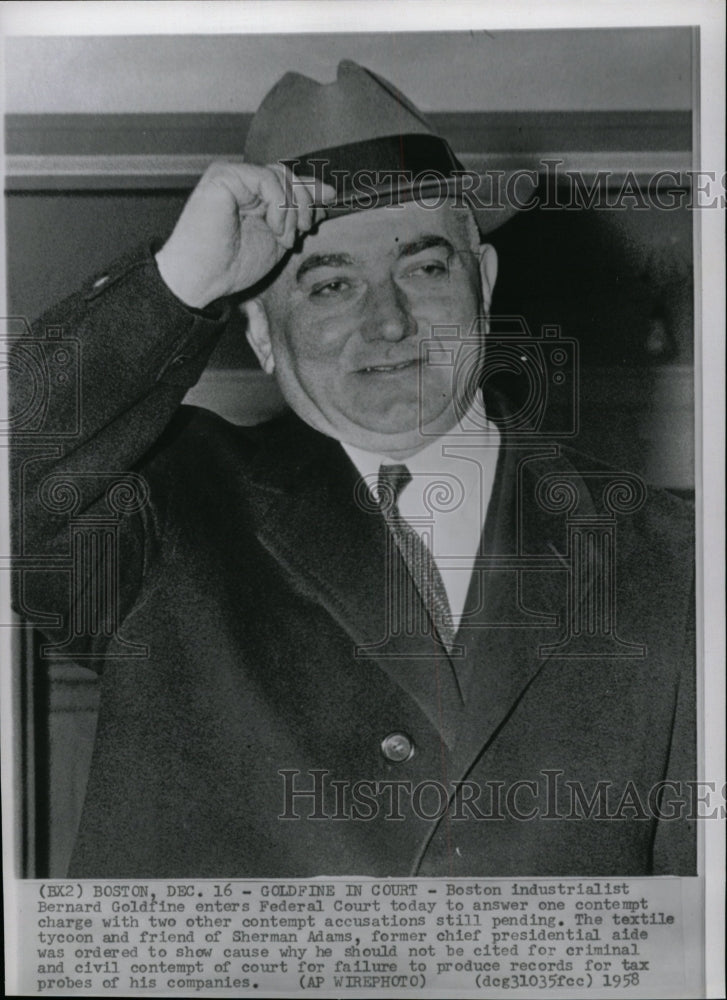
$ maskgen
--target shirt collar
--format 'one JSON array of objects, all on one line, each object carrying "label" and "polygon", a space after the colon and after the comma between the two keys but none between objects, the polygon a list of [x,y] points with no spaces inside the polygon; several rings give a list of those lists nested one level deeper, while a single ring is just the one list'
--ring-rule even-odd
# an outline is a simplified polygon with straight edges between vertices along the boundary
[{"label": "shirt collar", "polygon": [[378,480],[379,469],[382,464],[405,464],[412,474],[423,473],[435,475],[446,467],[442,449],[443,440],[451,436],[453,443],[465,436],[468,444],[474,443],[478,437],[492,446],[493,439],[499,443],[499,432],[494,424],[485,419],[483,424],[483,414],[481,401],[475,401],[470,407],[457,426],[442,436],[432,439],[431,443],[406,459],[398,459],[379,453],[368,451],[344,442],[339,442],[372,492]]}]

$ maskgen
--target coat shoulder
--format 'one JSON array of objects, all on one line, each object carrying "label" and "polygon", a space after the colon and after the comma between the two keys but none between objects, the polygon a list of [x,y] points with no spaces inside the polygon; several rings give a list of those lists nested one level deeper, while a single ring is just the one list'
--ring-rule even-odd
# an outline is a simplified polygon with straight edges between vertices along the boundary
[{"label": "coat shoulder", "polygon": [[160,468],[205,472],[221,464],[225,465],[234,458],[235,465],[244,467],[245,463],[253,460],[264,440],[266,424],[248,427],[234,424],[209,409],[185,404],[181,406],[164,432],[144,457],[141,464],[150,470]]},{"label": "coat shoulder", "polygon": [[595,460],[574,450],[563,448],[564,456],[580,474],[596,472],[601,482],[611,480],[617,489],[619,480],[623,478],[624,485],[621,493],[614,496],[613,505],[618,526],[619,546],[632,564],[640,560],[644,570],[654,575],[660,566],[667,572],[679,573],[681,577],[688,576],[691,583],[695,544],[695,513],[694,502],[665,488],[653,486],[636,473],[628,472]]}]

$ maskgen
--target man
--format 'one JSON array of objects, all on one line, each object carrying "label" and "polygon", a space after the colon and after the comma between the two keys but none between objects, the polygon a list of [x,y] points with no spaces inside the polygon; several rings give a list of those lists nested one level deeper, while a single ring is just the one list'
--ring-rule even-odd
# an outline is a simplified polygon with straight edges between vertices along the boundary
[{"label": "man", "polygon": [[[71,875],[141,877],[372,875],[626,875],[693,871],[693,830],[679,797],[693,770],[693,644],[689,637],[692,543],[690,520],[679,501],[546,442],[493,392],[486,417],[478,387],[488,379],[483,345],[497,262],[464,204],[459,163],[418,111],[388,83],[350,63],[341,63],[337,82],[324,86],[290,73],[269,93],[250,128],[244,165],[216,164],[203,176],[166,244],[120,261],[42,319],[39,330],[65,328],[81,341],[82,431],[31,459],[17,447],[18,528],[23,553],[42,555],[42,570],[21,573],[18,607],[45,616],[47,633],[68,655],[103,670],[97,739]],[[274,374],[292,413],[270,424],[244,430],[179,402],[199,377],[228,313],[234,295],[247,315],[249,339],[264,371]],[[483,232],[500,220],[485,211],[476,216]]]}]

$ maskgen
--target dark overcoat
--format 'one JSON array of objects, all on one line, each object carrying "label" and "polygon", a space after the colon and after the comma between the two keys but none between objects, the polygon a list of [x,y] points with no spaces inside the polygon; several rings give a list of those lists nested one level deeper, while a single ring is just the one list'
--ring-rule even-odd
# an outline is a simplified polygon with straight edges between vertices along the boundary
[{"label": "dark overcoat", "polygon": [[[504,436],[478,560],[454,654],[441,650],[424,617],[414,635],[395,617],[388,580],[406,577],[381,514],[361,501],[356,472],[340,446],[290,415],[254,429],[236,427],[206,411],[179,405],[204,368],[225,316],[187,309],[164,287],[149,250],[127,257],[41,319],[35,337],[68,341],[81,393],[51,392],[45,420],[15,438],[17,607],[46,630],[48,657],[66,656],[102,672],[101,708],[89,783],[70,875],[104,877],[511,875],[589,875],[688,874],[694,870],[694,827],[683,782],[694,777],[693,532],[689,509],[678,498],[612,474],[562,447]],[[381,750],[393,734],[413,751],[401,761]],[[18,398],[28,395],[20,366]]]}]

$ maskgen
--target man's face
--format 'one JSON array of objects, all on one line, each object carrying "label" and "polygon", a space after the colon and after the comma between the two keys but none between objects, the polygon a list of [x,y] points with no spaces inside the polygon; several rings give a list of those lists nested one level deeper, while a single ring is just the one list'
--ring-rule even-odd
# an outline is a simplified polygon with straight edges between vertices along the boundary
[{"label": "man's face", "polygon": [[290,257],[279,277],[263,295],[262,306],[251,310],[250,339],[268,371],[273,366],[285,400],[301,418],[324,433],[367,450],[401,455],[419,450],[432,434],[447,432],[454,424],[452,365],[428,364],[419,344],[432,338],[434,327],[448,327],[446,337],[451,341],[453,326],[467,337],[488,304],[494,279],[493,250],[488,258],[474,243],[464,212],[446,205],[432,211],[411,202],[395,209],[380,208],[328,220]]}]

